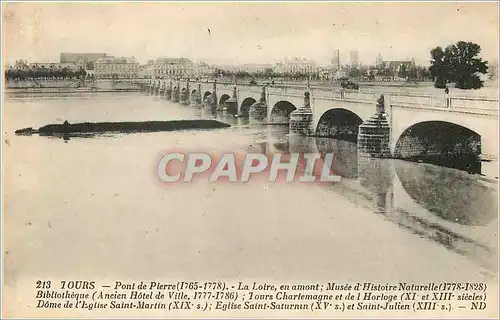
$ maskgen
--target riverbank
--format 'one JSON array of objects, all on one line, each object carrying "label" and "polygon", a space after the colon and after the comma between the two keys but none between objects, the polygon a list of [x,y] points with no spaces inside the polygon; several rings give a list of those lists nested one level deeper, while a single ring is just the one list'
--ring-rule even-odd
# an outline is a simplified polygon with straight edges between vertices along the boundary
[{"label": "riverbank", "polygon": [[31,93],[35,94],[40,93],[51,93],[55,94],[66,93],[84,93],[88,92],[90,93],[113,92],[139,92],[143,90],[136,88],[66,88],[58,88],[47,88],[5,88],[4,93],[11,95]]},{"label": "riverbank", "polygon": [[37,81],[33,80],[21,81],[10,81],[6,82],[4,91],[9,94],[26,93],[55,93],[88,92],[131,92],[142,91],[139,85],[130,81],[115,80],[107,79],[103,79],[101,80],[91,81],[69,80],[45,80]]}]

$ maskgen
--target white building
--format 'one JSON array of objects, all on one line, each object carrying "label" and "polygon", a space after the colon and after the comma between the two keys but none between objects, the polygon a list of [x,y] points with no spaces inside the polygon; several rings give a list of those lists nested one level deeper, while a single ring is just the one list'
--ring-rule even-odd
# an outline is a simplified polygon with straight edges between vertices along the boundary
[{"label": "white building", "polygon": [[244,64],[240,66],[236,66],[236,71],[239,71],[251,73],[264,73],[266,70],[273,69],[273,65],[271,64]]},{"label": "white building", "polygon": [[94,62],[94,74],[96,78],[134,78],[138,77],[139,65],[136,61],[134,57],[130,58],[122,57],[104,57],[106,58],[101,58]]},{"label": "white building", "polygon": [[195,74],[195,65],[190,59],[184,58],[157,58],[148,62],[147,73],[149,73],[151,67],[152,69],[152,76],[155,78],[180,78],[193,77]]},{"label": "white building", "polygon": [[203,62],[199,62],[194,65],[194,76],[199,77],[207,76],[212,75],[215,69],[216,68],[214,68]]},{"label": "white building", "polygon": [[316,62],[310,60],[304,59],[295,58],[291,59],[285,59],[284,63],[280,63],[275,66],[275,72],[284,73],[290,73],[295,74],[299,73],[304,74],[317,74],[320,69]]}]

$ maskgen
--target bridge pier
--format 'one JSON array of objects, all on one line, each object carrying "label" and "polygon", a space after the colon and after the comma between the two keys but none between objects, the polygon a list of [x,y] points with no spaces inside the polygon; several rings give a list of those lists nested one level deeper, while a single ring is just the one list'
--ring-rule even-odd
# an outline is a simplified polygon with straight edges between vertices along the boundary
[{"label": "bridge pier", "polygon": [[158,93],[161,96],[163,96],[165,91],[165,88],[166,86],[164,81],[159,88]]},{"label": "bridge pier", "polygon": [[290,120],[289,125],[290,133],[298,134],[303,135],[311,135],[313,132],[311,126],[313,122],[313,114],[312,110],[310,106],[310,92],[304,92],[304,106],[294,111],[290,115]]},{"label": "bridge pier", "polygon": [[222,111],[222,108],[218,105],[217,88],[217,80],[215,80],[213,86],[213,92],[211,96],[212,99],[210,107],[211,111]]},{"label": "bridge pier", "polygon": [[159,79],[157,84],[155,84],[154,89],[154,95],[159,95],[160,87],[160,81]]},{"label": "bridge pier", "polygon": [[165,97],[167,100],[171,100],[172,98],[172,81],[169,81],[169,85],[166,90],[165,93]]},{"label": "bridge pier", "polygon": [[149,84],[146,86],[146,90],[148,94],[152,94],[153,86],[153,80],[150,80]]},{"label": "bridge pier", "polygon": [[266,86],[262,87],[261,99],[250,106],[249,115],[250,120],[265,121],[267,118],[267,108],[268,108],[266,100]]},{"label": "bridge pier", "polygon": [[382,95],[377,101],[377,113],[361,124],[358,129],[358,140],[357,138],[358,152],[359,156],[364,157],[386,158],[391,156],[390,146],[391,136],[390,127],[384,107],[384,96]]},{"label": "bridge pier", "polygon": [[178,103],[180,100],[180,83],[178,80],[177,84],[178,85],[174,88],[172,97],[172,101]]},{"label": "bridge pier", "polygon": [[190,94],[190,87],[189,85],[190,83],[188,78],[185,90],[182,92],[181,93],[180,102],[185,105],[189,105],[190,103],[190,98],[189,100]]},{"label": "bridge pier", "polygon": [[198,89],[196,93],[195,102],[196,106],[201,106],[202,104],[202,94],[201,83],[198,82]]},{"label": "bridge pier", "polygon": [[[218,107],[217,95],[216,90],[216,80],[213,85],[213,88],[211,93],[210,94],[206,96],[204,94],[202,104],[204,108],[208,109],[211,113],[215,113],[217,111]],[[201,95],[201,91],[200,90],[200,95]],[[201,96],[200,97],[201,100]]]}]

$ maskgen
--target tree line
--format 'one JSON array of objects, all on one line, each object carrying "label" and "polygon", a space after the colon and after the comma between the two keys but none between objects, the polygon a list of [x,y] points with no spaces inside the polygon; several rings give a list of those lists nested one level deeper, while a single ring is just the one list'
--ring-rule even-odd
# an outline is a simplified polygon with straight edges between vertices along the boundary
[{"label": "tree line", "polygon": [[[403,64],[398,71],[387,69],[378,69],[365,66],[356,67],[344,66],[343,68],[349,78],[358,79],[374,80],[376,76],[386,78],[403,78],[412,81],[422,81],[430,79],[430,74],[427,68],[420,66],[407,68]],[[314,80],[318,80],[322,78],[321,73],[303,73],[299,72],[295,73],[287,72],[281,73],[275,72],[271,69],[257,72],[237,71],[229,71],[221,69],[215,69],[211,76],[217,77],[221,77],[241,79],[269,78],[274,79],[299,80],[305,80],[309,79]]]},{"label": "tree line", "polygon": [[278,78],[293,80],[306,80],[309,78],[312,80],[320,79],[318,74],[296,73],[285,72],[283,73],[274,72],[271,68],[266,69],[263,71],[252,72],[242,71],[230,71],[216,68],[213,72],[211,76],[218,77],[228,77],[240,79],[259,78]]},{"label": "tree line", "polygon": [[377,77],[380,77],[389,79],[393,79],[397,78],[406,79],[409,81],[422,81],[430,79],[430,74],[427,68],[420,66],[409,66],[402,64],[397,70],[393,70],[386,68],[375,68],[367,66],[353,67],[346,67],[348,76],[356,79],[365,78],[369,80],[373,80]]},{"label": "tree line", "polygon": [[33,68],[13,69],[9,69],[5,71],[5,77],[6,81],[16,81],[39,80],[50,80],[73,79],[84,79],[88,76],[86,72],[82,67],[77,70],[73,70],[66,68],[51,69],[42,67],[43,68]]}]

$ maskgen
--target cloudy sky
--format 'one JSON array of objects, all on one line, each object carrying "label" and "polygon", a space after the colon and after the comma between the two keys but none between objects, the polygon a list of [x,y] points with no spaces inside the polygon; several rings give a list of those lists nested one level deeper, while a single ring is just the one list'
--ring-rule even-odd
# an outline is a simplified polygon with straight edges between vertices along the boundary
[{"label": "cloudy sky", "polygon": [[4,3],[2,8],[4,40],[3,60],[10,63],[20,58],[38,62],[59,60],[59,52],[104,52],[118,56],[135,56],[140,63],[156,56],[178,57],[182,56],[214,63],[228,63],[275,62],[287,57],[307,57],[323,64],[328,63],[336,49],[340,50],[342,63],[348,63],[350,50],[358,50],[362,63],[373,63],[378,52],[387,60],[414,57],[418,63],[428,64],[430,49],[438,45],[445,46],[455,41],[462,40],[477,42],[483,49],[482,56],[487,59],[496,59],[498,51],[498,3],[485,3],[286,3],[201,3]]}]

